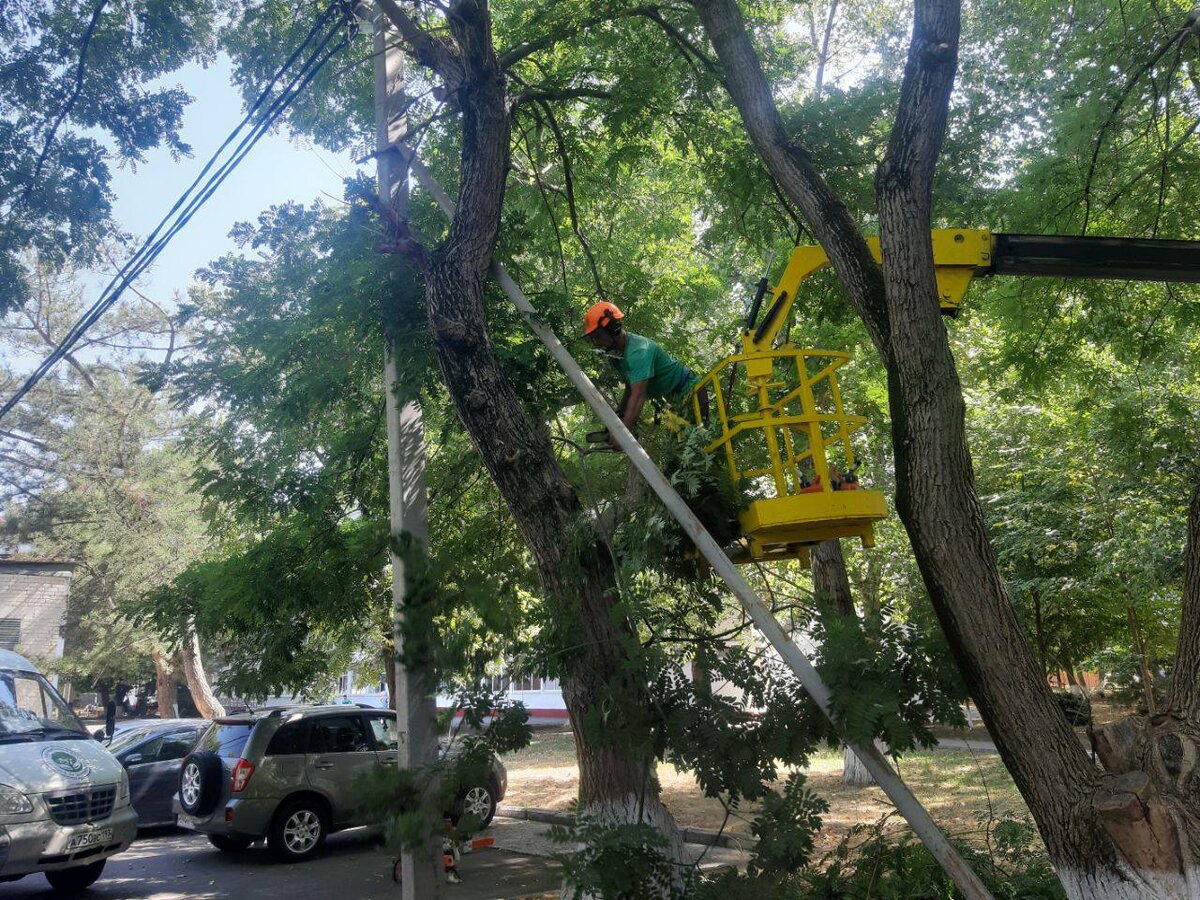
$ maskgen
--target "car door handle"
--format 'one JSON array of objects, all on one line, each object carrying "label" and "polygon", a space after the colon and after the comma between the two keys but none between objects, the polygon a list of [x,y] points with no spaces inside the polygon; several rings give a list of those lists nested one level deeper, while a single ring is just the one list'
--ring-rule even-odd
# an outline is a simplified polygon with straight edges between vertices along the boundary
[{"label": "car door handle", "polygon": [[313,768],[318,769],[330,769],[334,768],[334,763],[330,762],[319,762],[313,764]]}]

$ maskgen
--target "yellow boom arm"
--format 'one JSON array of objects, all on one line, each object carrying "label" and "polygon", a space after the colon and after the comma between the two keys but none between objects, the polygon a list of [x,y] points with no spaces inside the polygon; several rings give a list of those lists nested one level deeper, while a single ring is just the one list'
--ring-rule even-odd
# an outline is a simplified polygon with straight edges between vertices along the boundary
[{"label": "yellow boom arm", "polygon": [[[995,233],[985,229],[935,229],[931,233],[936,278],[942,312],[955,316],[973,276],[1023,275],[1177,282],[1200,282],[1200,242],[1122,237],[1091,237]],[[795,249],[777,285],[770,292],[773,301],[761,323],[748,322],[742,336],[744,352],[771,350],[804,280],[830,263],[821,246],[800,246]],[[866,238],[875,260],[882,261],[878,237]]]},{"label": "yellow boom arm", "polygon": [[[992,233],[987,230],[957,229],[935,229],[932,234],[937,283],[943,311],[957,311],[973,275],[986,273],[991,263],[992,251]],[[752,330],[747,328],[742,335],[744,353],[771,349],[784,324],[803,281],[830,264],[823,246],[796,246],[779,281],[770,292],[774,299],[762,321]],[[867,243],[877,262],[882,262],[879,237],[867,237]]]}]

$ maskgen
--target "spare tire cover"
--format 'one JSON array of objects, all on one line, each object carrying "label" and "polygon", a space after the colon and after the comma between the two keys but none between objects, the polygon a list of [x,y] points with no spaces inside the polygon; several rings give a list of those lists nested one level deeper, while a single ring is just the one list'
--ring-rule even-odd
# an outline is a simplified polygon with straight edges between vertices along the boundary
[{"label": "spare tire cover", "polygon": [[211,751],[201,751],[188,756],[181,767],[179,779],[179,795],[181,807],[190,815],[203,816],[212,812],[220,799],[224,777],[224,768],[221,758]]}]

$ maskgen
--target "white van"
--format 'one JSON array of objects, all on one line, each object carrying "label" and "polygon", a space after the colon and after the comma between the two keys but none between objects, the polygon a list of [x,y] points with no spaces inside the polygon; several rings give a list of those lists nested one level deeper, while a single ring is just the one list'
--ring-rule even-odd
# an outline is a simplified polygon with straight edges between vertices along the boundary
[{"label": "white van", "polygon": [[85,728],[56,691],[28,660],[13,652],[0,650],[0,883],[42,871],[59,894],[81,891],[99,879],[107,858],[126,849],[136,835],[137,817],[130,804],[128,778],[122,766]]}]

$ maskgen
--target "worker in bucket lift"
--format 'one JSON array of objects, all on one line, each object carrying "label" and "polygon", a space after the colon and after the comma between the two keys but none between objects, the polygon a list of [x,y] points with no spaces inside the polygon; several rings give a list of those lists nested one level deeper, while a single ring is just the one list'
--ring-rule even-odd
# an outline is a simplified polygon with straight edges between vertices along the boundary
[{"label": "worker in bucket lift", "polygon": [[[591,306],[585,316],[585,334],[595,347],[607,353],[615,364],[624,383],[624,393],[617,412],[625,426],[634,432],[643,407],[648,400],[660,400],[681,408],[700,380],[695,372],[670,356],[653,340],[626,330],[623,325],[623,313],[615,304],[603,300]],[[702,418],[708,420],[708,395],[705,387],[698,395]],[[612,447],[617,448],[615,436],[609,433],[608,442]]]}]

